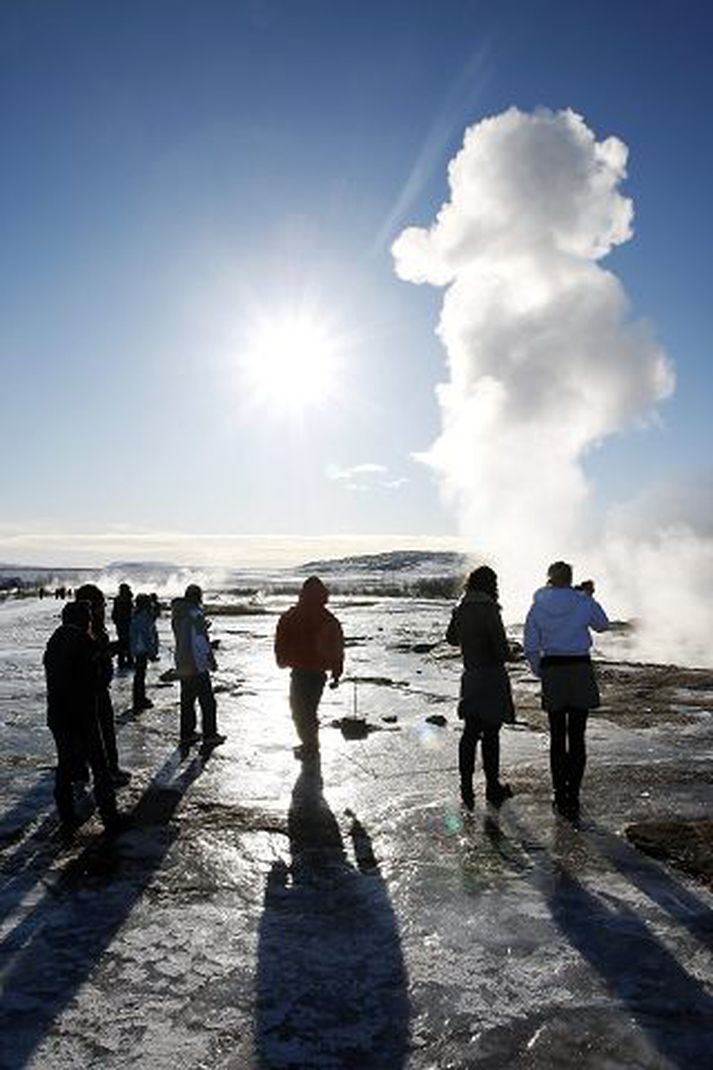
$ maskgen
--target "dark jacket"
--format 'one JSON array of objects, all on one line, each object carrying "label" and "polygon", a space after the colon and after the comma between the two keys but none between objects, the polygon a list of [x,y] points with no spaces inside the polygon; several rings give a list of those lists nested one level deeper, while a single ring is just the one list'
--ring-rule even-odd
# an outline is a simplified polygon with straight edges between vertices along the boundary
[{"label": "dark jacket", "polygon": [[80,727],[86,718],[94,715],[98,683],[95,642],[83,631],[74,625],[62,624],[51,636],[46,647],[43,660],[47,687],[47,722],[49,726],[59,728]]},{"label": "dark jacket", "polygon": [[318,588],[302,592],[297,604],[280,617],[277,628],[274,647],[277,664],[281,667],[314,671],[330,672],[337,680],[343,672],[344,648],[343,632],[340,623],[325,607],[326,591],[322,594]]},{"label": "dark jacket", "polygon": [[475,717],[486,726],[495,727],[515,719],[509,678],[504,663],[511,656],[497,602],[483,591],[469,591],[453,611],[446,635],[447,642],[460,648],[463,659],[464,671],[461,678],[461,691],[458,711],[461,718]]}]

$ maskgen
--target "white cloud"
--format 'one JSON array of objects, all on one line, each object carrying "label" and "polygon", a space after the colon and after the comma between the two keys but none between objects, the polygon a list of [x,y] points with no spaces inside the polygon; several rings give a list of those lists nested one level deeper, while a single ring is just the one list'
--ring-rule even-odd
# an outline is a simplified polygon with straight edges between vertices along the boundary
[{"label": "white cloud", "polygon": [[391,477],[387,478],[389,471],[388,467],[382,464],[374,463],[362,463],[349,467],[341,467],[334,464],[327,465],[326,473],[327,479],[343,482],[347,490],[358,493],[371,491],[377,489],[394,490],[404,485],[409,481],[404,477]]}]

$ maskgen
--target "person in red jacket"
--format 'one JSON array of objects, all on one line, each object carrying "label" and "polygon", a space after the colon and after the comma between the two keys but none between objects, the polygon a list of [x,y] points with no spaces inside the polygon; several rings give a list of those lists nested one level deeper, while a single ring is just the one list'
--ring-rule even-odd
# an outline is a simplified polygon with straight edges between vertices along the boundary
[{"label": "person in red jacket", "polygon": [[311,576],[304,582],[297,603],[280,617],[276,631],[274,648],[278,667],[292,669],[289,698],[293,720],[302,745],[302,756],[316,755],[319,748],[317,711],[328,673],[332,676],[331,686],[337,686],[343,670],[344,640],[341,625],[334,615],[325,608],[330,593],[319,577]]}]

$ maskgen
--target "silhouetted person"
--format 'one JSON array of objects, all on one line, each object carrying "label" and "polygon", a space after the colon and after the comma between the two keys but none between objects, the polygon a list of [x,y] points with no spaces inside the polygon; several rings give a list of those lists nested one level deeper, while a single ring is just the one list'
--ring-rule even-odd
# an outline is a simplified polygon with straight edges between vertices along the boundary
[{"label": "silhouetted person", "polygon": [[90,608],[87,602],[66,603],[62,612],[62,623],[49,639],[43,658],[47,685],[47,723],[53,734],[57,751],[57,763],[54,795],[61,822],[66,832],[71,832],[79,824],[75,808],[73,783],[84,778],[86,766],[91,770],[95,800],[105,827],[116,828],[118,819],[114,789],[97,716],[97,670],[94,643],[89,634]]},{"label": "silhouetted person", "polygon": [[161,605],[158,596],[154,591],[149,596],[153,616],[154,620],[158,620],[161,616]]},{"label": "silhouetted person", "polygon": [[600,697],[590,656],[591,640],[590,629],[603,632],[610,626],[605,612],[592,596],[594,585],[590,580],[591,590],[577,590],[572,587],[572,568],[567,562],[558,561],[549,566],[547,586],[536,591],[526,619],[524,634],[525,655],[534,674],[540,677],[542,685],[542,707],[547,711],[550,729],[550,761],[555,808],[566,817],[576,816],[579,810],[579,794],[586,763],[585,735],[588,711],[599,706]]},{"label": "silhouetted person", "polygon": [[499,758],[500,754],[499,734],[502,723],[514,721],[514,711],[508,674],[504,663],[511,656],[500,614],[496,573],[489,567],[483,566],[474,570],[468,577],[463,598],[453,611],[446,635],[447,643],[460,647],[463,661],[458,713],[465,723],[459,745],[459,765],[461,798],[464,806],[471,811],[474,806],[473,780],[477,742],[481,743],[482,760],[486,783],[486,799],[496,807],[512,796],[511,787],[500,782]]},{"label": "silhouetted person", "polygon": [[217,732],[217,709],[210,674],[216,667],[213,651],[208,635],[209,624],[206,620],[202,605],[202,590],[198,585],[192,584],[187,587],[183,598],[175,599],[172,604],[172,627],[175,638],[175,664],[180,683],[180,742],[184,747],[199,740],[200,736],[196,731],[196,714],[195,705],[197,700],[201,711],[203,746],[212,747],[225,742],[226,736]]},{"label": "silhouetted person", "polygon": [[75,600],[89,602],[91,611],[90,634],[94,641],[98,684],[97,699],[97,709],[99,722],[110,772],[115,787],[125,786],[131,778],[131,774],[119,766],[113,707],[109,688],[113,675],[113,667],[112,656],[115,651],[105,627],[105,601],[103,593],[96,585],[89,583],[75,589]]},{"label": "silhouetted person", "polygon": [[146,594],[139,594],[136,598],[130,629],[130,640],[134,669],[132,696],[133,713],[138,713],[145,709],[153,708],[153,704],[146,696],[145,682],[148,661],[156,658],[158,654],[158,637],[151,598]]},{"label": "silhouetted person", "polygon": [[315,753],[319,748],[317,711],[328,673],[332,675],[332,687],[337,685],[343,670],[344,642],[341,625],[334,615],[325,608],[329,595],[327,588],[318,577],[312,576],[304,582],[297,603],[280,617],[276,632],[274,647],[277,663],[280,668],[288,667],[292,670],[291,675],[289,699],[293,720],[302,745],[303,754]]},{"label": "silhouetted person", "polygon": [[116,628],[118,643],[117,647],[118,663],[119,668],[131,667],[133,663],[130,644],[130,632],[133,609],[133,598],[131,589],[127,583],[120,583],[118,593],[113,602],[112,613],[112,620]]}]

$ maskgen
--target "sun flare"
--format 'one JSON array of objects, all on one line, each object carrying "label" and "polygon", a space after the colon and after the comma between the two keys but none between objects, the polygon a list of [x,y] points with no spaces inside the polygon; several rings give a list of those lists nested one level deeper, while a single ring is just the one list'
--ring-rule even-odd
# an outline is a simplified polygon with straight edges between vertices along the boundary
[{"label": "sun flare", "polygon": [[302,314],[294,314],[262,322],[254,331],[241,362],[245,383],[251,398],[258,406],[272,409],[282,415],[299,416],[309,409],[324,407],[334,395],[337,382],[337,342],[327,327],[314,317]]}]

